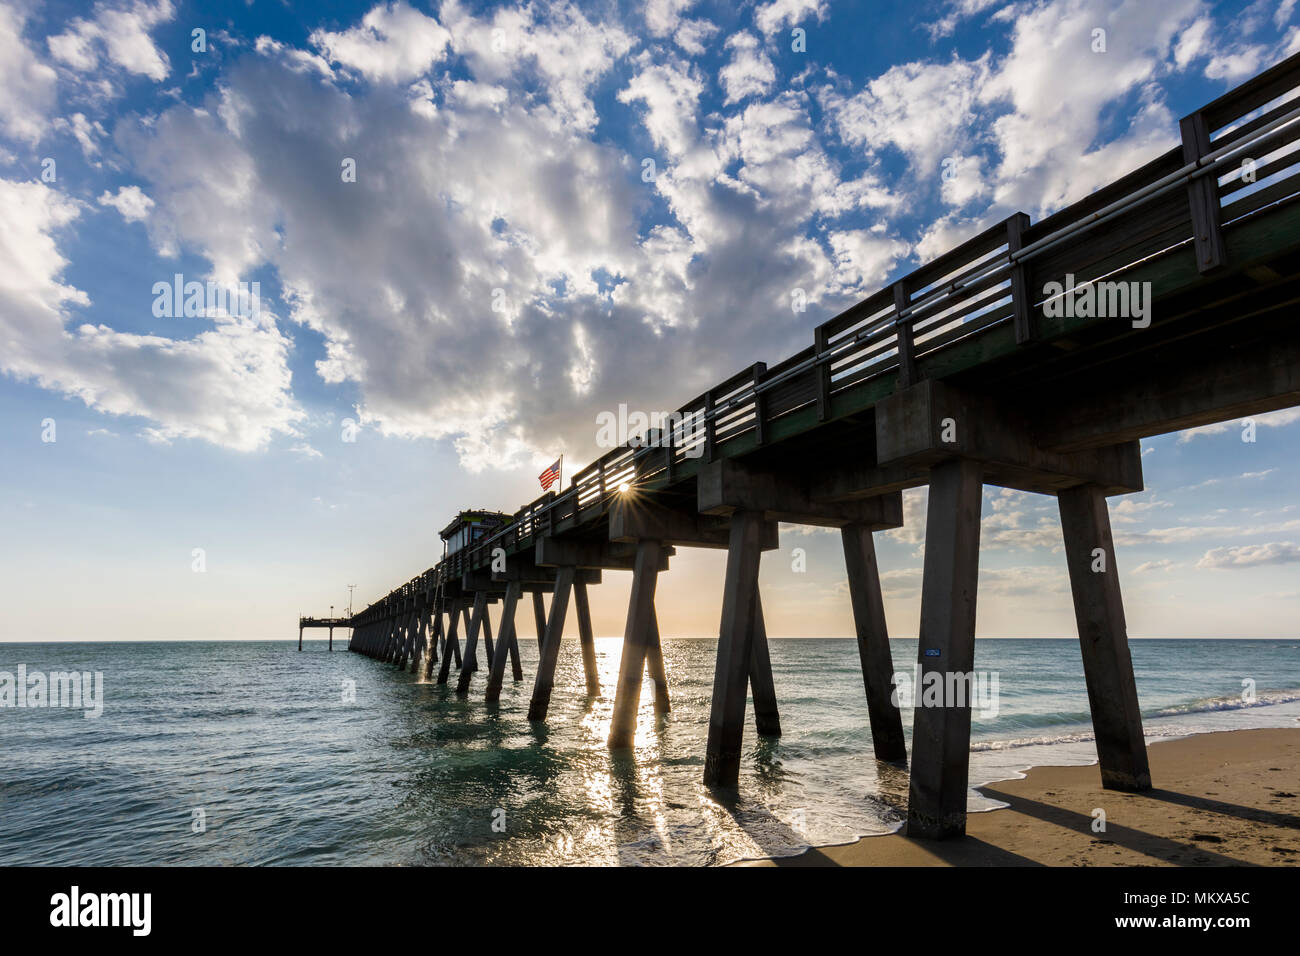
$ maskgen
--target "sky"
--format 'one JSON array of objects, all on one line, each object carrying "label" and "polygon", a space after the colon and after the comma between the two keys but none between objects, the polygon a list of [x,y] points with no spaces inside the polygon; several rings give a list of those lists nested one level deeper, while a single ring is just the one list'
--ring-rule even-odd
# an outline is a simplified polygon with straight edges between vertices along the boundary
[{"label": "sky", "polygon": [[[536,475],[563,453],[567,476],[597,457],[598,415],[618,408],[670,410],[754,361],[773,363],[810,344],[816,324],[1017,209],[1038,220],[1176,145],[1178,118],[1300,49],[1297,1],[990,0],[554,3],[194,3],[159,0],[0,2],[0,588],[7,592],[0,641],[296,638],[296,615],[368,603],[437,561],[438,531],[462,507],[513,511],[540,493]],[[1295,498],[1300,409],[1257,415],[1254,442],[1233,422],[1143,441],[1146,492],[1110,500],[1131,637],[1295,637],[1300,613],[1300,517]],[[1055,501],[988,486],[983,507],[978,636],[1074,637],[1075,631]],[[783,525],[779,549],[764,555],[761,586],[771,636],[850,636],[852,625],[838,533]],[[724,555],[683,549],[659,583],[658,612],[665,637],[717,636]],[[876,536],[891,635],[916,637],[926,494],[905,492],[905,526]],[[259,289],[257,308],[163,309],[177,281]],[[610,571],[592,599],[597,634],[621,634],[630,575]]]}]

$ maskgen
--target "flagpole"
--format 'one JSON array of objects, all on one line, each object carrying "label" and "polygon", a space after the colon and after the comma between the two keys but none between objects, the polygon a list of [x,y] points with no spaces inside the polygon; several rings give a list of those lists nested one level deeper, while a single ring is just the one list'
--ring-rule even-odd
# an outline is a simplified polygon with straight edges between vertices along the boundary
[{"label": "flagpole", "polygon": [[559,476],[557,482],[561,490],[559,493],[563,493],[563,483],[562,479],[563,469],[563,453],[560,458]]}]

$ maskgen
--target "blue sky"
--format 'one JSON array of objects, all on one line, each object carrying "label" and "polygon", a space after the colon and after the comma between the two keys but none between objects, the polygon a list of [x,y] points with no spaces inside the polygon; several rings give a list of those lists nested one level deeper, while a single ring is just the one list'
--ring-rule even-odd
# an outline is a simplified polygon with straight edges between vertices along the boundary
[{"label": "blue sky", "polygon": [[[537,495],[536,474],[563,452],[569,472],[596,457],[596,414],[617,408],[670,409],[754,360],[774,362],[809,343],[816,323],[1015,209],[1039,219],[1174,145],[1179,117],[1300,48],[1296,1],[1246,4],[1175,0],[933,0],[901,5],[783,0],[735,5],[663,0],[642,4],[194,3],[106,0],[97,4],[0,2],[0,522],[0,577],[10,594],[1,640],[292,637],[296,613],[370,600],[435,561],[438,529],[461,506],[512,510]],[[1144,441],[1147,492],[1111,502],[1132,636],[1292,636],[1300,605],[1300,518],[1294,499],[1300,412],[1261,415],[1253,444],[1232,424]],[[1053,500],[987,488],[978,629],[981,636],[1071,636],[1074,628]],[[851,633],[837,536],[788,528],[762,571],[770,632],[783,636]],[[682,554],[660,588],[660,618],[668,635],[716,634],[722,556]],[[877,537],[893,634],[916,635],[925,492],[906,495],[907,526]],[[154,285],[184,280],[261,286],[258,313],[156,316]],[[611,573],[593,601],[599,633],[620,633],[627,576]],[[807,572],[792,571],[792,548],[806,549]],[[807,312],[790,309],[794,289],[805,291]]]}]

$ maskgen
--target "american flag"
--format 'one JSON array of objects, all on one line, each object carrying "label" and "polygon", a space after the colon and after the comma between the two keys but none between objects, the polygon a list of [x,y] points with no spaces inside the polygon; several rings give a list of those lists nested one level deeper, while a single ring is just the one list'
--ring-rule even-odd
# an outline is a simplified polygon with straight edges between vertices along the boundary
[{"label": "american flag", "polygon": [[556,459],[558,460],[542,472],[539,476],[539,480],[544,491],[549,490],[550,486],[558,480],[560,476],[561,459]]}]

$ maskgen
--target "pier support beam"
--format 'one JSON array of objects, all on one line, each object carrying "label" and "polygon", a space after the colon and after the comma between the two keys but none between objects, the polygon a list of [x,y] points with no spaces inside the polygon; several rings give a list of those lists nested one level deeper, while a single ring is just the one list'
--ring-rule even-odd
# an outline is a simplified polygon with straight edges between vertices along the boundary
[{"label": "pier support beam", "polygon": [[781,737],[781,726],[771,667],[768,644],[759,592],[755,587],[754,627],[751,645],[750,688],[754,701],[756,733],[760,736]]},{"label": "pier support beam", "polygon": [[457,597],[453,600],[448,619],[448,627],[445,647],[437,681],[438,684],[446,684],[449,676],[449,668],[454,656],[458,666],[462,666],[462,660],[457,633],[463,599]]},{"label": "pier support beam", "polygon": [[544,644],[545,632],[547,625],[547,616],[542,591],[533,591],[532,598],[536,630],[539,652]]},{"label": "pier support beam", "polygon": [[600,695],[600,684],[588,598],[586,581],[577,581],[574,586],[574,593],[587,694],[593,698]]},{"label": "pier support beam", "polygon": [[419,612],[413,608],[403,612],[400,618],[402,631],[402,637],[396,659],[396,663],[399,669],[405,671],[407,662],[414,653]]},{"label": "pier support beam", "polygon": [[[573,589],[576,569],[572,567],[561,567],[558,572],[549,618],[545,623],[534,690],[529,706],[528,719],[532,721],[546,719],[554,683],[554,674],[559,654],[562,636],[570,595]],[[535,612],[536,600],[541,596],[535,592]]]},{"label": "pier support beam", "polygon": [[[931,467],[926,533],[918,663],[921,678],[916,693],[907,831],[908,836],[941,839],[965,834],[971,711],[969,693],[948,694],[954,680],[973,671],[982,481],[981,464],[958,457]],[[928,706],[923,688],[930,673],[936,673],[944,689],[939,706]]]},{"label": "pier support beam", "polygon": [[[490,606],[491,602],[489,599],[488,606],[484,606],[482,623],[480,629],[483,640],[484,655],[490,666],[495,654],[495,647],[493,637],[490,613]],[[477,649],[471,667],[472,671],[478,671]],[[467,618],[467,632],[469,624]]]},{"label": "pier support beam", "polygon": [[1110,790],[1141,791],[1152,787],[1130,652],[1107,504],[1101,488],[1091,484],[1058,492],[1058,503],[1103,787]]},{"label": "pier support beam", "polygon": [[402,617],[400,610],[394,610],[391,615],[389,626],[389,635],[381,659],[385,663],[394,663],[403,638]]},{"label": "pier support beam", "polygon": [[302,651],[303,633],[303,627],[300,626],[299,640],[298,645],[298,651]]},{"label": "pier support beam", "polygon": [[[429,652],[425,660],[424,676],[426,680],[430,679],[433,675],[434,666],[439,660],[440,645],[444,643],[443,614],[441,609],[434,607],[431,612],[431,623],[429,641]],[[440,649],[444,655],[447,649],[444,644]]]},{"label": "pier support beam", "polygon": [[463,661],[457,687],[457,693],[462,695],[467,694],[473,674],[477,668],[477,641],[487,610],[487,591],[477,591],[474,596],[473,613],[469,620]]},{"label": "pier support beam", "polygon": [[748,681],[753,652],[753,638],[758,601],[758,579],[763,515],[754,511],[735,511],[731,517],[724,594],[703,779],[706,786],[734,787],[738,782]]},{"label": "pier support beam", "polygon": [[442,609],[436,605],[429,605],[429,653],[425,655],[425,671],[432,671],[434,666],[438,661],[438,657],[442,652]]},{"label": "pier support beam", "polygon": [[890,649],[872,530],[868,525],[852,524],[841,528],[841,534],[865,692],[876,759],[889,762],[906,761],[906,748],[900,712],[894,694],[894,670]]},{"label": "pier support beam", "polygon": [[[522,593],[522,583],[518,581],[510,581],[507,585],[503,606],[501,627],[498,636],[484,699],[488,702],[495,702],[499,700],[504,677],[506,657],[513,654],[517,666],[517,647],[515,633],[515,621],[517,605]],[[521,679],[521,675],[515,679]]]},{"label": "pier support beam", "polygon": [[416,623],[416,630],[410,664],[410,673],[418,673],[418,667],[422,657],[428,655],[428,640],[432,610],[426,605],[417,610]]},{"label": "pier support beam", "polygon": [[651,631],[655,628],[653,606],[660,559],[661,542],[655,539],[641,539],[636,542],[632,584],[613,715],[608,743],[611,748],[625,749],[633,747],[645,663]]},{"label": "pier support beam", "polygon": [[[516,630],[512,625],[511,631],[509,635],[508,650],[512,671],[512,677],[515,682],[521,681],[523,676]],[[503,633],[498,636],[498,640],[505,640],[504,627],[503,623]]]},{"label": "pier support beam", "polygon": [[655,692],[654,709],[656,714],[664,714],[670,711],[670,704],[667,679],[662,650],[656,611],[653,604],[650,608],[651,624],[647,637],[646,654],[646,670],[652,681]]}]

